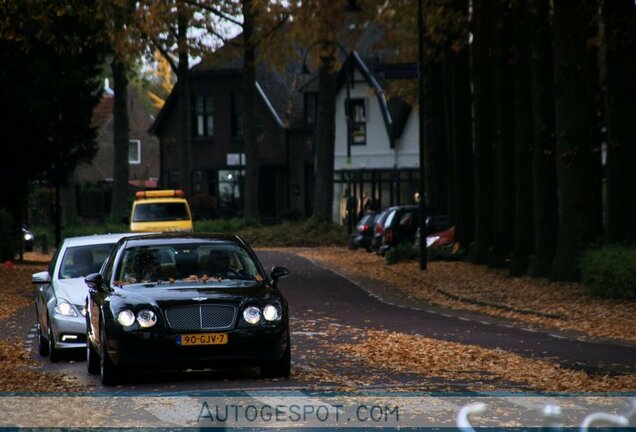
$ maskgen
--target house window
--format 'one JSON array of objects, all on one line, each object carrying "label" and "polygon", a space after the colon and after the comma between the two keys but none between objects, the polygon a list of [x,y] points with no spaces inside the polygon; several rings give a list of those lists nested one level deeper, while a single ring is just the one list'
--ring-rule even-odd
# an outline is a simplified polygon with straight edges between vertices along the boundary
[{"label": "house window", "polygon": [[141,164],[141,140],[129,140],[129,151],[128,158],[129,164]]},{"label": "house window", "polygon": [[242,93],[235,92],[231,94],[232,111],[231,120],[231,129],[232,137],[242,137],[244,128],[244,115]]},{"label": "house window", "polygon": [[212,96],[206,95],[197,95],[194,99],[193,131],[195,137],[207,137],[213,135],[213,100]]},{"label": "house window", "polygon": [[305,93],[304,98],[305,117],[305,121],[306,125],[315,125],[317,118],[317,93],[313,92],[308,92],[310,93]]},{"label": "house window", "polygon": [[[351,112],[352,116],[351,123],[352,145],[366,145],[366,110],[365,99],[351,99]],[[349,110],[345,111],[349,113]],[[346,108],[346,101],[345,106]]]}]

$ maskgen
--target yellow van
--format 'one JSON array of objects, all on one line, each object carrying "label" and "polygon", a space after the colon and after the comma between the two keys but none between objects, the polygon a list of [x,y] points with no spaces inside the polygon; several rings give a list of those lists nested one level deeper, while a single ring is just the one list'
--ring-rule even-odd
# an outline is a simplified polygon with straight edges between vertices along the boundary
[{"label": "yellow van", "polygon": [[140,191],[136,193],[134,202],[132,208],[130,220],[130,231],[137,232],[153,232],[170,231],[193,232],[193,227],[192,216],[188,203],[182,190],[150,190],[148,191]]}]

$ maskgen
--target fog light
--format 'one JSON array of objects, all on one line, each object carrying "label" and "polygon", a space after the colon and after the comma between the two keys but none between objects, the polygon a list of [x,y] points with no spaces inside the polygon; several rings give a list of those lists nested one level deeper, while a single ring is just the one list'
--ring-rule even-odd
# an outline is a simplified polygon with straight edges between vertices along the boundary
[{"label": "fog light", "polygon": [[76,335],[62,335],[61,337],[61,341],[64,342],[69,341],[73,341],[78,339],[78,336]]}]

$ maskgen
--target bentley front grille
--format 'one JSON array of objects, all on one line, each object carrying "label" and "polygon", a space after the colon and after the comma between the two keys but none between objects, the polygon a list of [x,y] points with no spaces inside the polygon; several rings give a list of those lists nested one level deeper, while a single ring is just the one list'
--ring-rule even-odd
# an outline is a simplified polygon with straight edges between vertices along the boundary
[{"label": "bentley front grille", "polygon": [[166,309],[165,314],[168,325],[175,330],[217,330],[227,329],[232,328],[236,317],[236,307],[230,305],[208,304],[194,305],[174,306]]}]

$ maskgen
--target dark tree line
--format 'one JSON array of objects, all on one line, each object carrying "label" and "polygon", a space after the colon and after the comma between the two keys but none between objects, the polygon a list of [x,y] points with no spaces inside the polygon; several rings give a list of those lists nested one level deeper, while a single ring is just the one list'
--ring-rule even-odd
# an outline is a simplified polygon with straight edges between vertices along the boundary
[{"label": "dark tree line", "polygon": [[[459,50],[444,48],[442,85],[433,85],[425,101],[430,109],[439,109],[440,99],[446,114],[442,122],[427,121],[429,154],[425,169],[436,167],[427,187],[429,204],[447,211],[456,225],[457,239],[469,252],[474,263],[508,267],[513,277],[526,274],[558,280],[577,280],[579,276],[579,259],[585,249],[604,242],[634,242],[636,237],[636,128],[634,121],[636,102],[636,11],[633,0],[472,0],[470,20],[471,43]],[[468,17],[469,1],[425,1],[429,6],[441,3],[448,13]],[[440,166],[450,174],[442,180],[449,193],[448,204],[437,196]],[[427,79],[437,80],[436,58],[428,58]],[[435,143],[443,140],[446,151],[441,155]]]},{"label": "dark tree line", "polygon": [[[0,10],[0,20],[3,24],[0,30],[0,100],[2,100],[0,140],[4,156],[3,168],[0,172],[0,207],[11,216],[9,232],[17,234],[24,216],[30,186],[35,180],[58,188],[64,185],[78,162],[91,160],[96,149],[94,140],[95,132],[91,126],[92,113],[101,93],[99,75],[104,53],[103,40],[99,36],[103,24],[84,2],[76,1],[45,2],[34,0],[19,1],[3,1]],[[14,247],[2,248],[6,255],[0,259],[13,258]],[[0,240],[5,244],[15,242],[17,238],[4,237]]]}]

